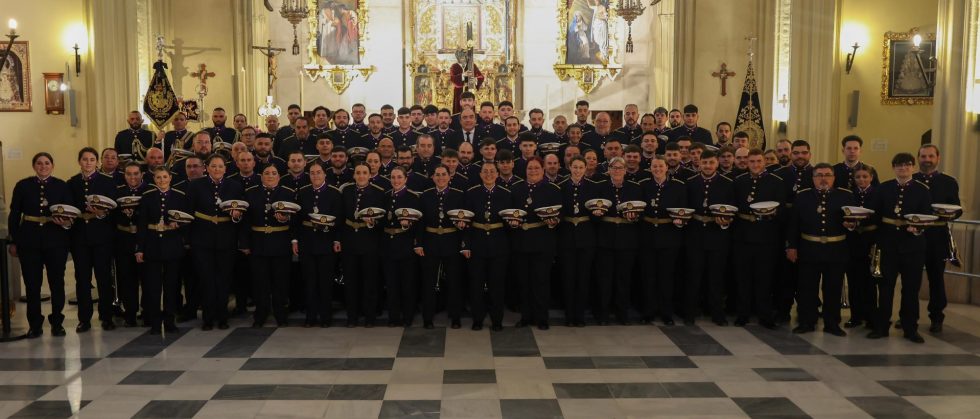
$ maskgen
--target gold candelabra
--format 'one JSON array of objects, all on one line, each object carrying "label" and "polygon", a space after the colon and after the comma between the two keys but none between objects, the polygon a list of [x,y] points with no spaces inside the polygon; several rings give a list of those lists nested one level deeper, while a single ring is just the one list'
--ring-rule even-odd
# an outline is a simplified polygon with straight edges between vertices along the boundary
[{"label": "gold candelabra", "polygon": [[[633,21],[643,13],[645,7],[641,2],[641,0],[620,0],[616,9],[616,13],[626,21],[628,28],[628,36],[625,49],[627,53],[633,53],[633,44],[631,31]],[[657,0],[655,0],[653,4],[656,4]]]},{"label": "gold candelabra", "polygon": [[280,10],[280,15],[292,24],[294,35],[294,42],[292,48],[292,55],[300,55],[300,49],[297,32],[297,25],[308,17],[309,9],[306,0],[283,0]]}]

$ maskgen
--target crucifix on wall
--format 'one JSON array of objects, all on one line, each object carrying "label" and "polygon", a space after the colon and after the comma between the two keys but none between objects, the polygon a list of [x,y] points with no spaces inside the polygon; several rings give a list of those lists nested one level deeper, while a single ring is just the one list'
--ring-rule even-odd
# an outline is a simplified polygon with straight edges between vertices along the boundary
[{"label": "crucifix on wall", "polygon": [[712,72],[712,76],[720,79],[721,83],[721,96],[727,96],[727,78],[734,76],[737,73],[727,71],[727,64],[722,62],[720,71]]},{"label": "crucifix on wall", "polygon": [[280,53],[285,51],[285,48],[274,48],[269,39],[266,46],[252,46],[252,48],[260,51],[263,55],[267,57],[267,95],[271,95],[272,90],[275,82],[278,79],[277,74],[277,61],[276,56]]},{"label": "crucifix on wall", "polygon": [[207,71],[207,67],[205,63],[201,63],[197,72],[189,74],[192,77],[198,79],[199,83],[197,89],[198,97],[203,101],[204,96],[206,96],[208,92],[207,85],[207,80],[210,78],[215,76],[215,73]]}]

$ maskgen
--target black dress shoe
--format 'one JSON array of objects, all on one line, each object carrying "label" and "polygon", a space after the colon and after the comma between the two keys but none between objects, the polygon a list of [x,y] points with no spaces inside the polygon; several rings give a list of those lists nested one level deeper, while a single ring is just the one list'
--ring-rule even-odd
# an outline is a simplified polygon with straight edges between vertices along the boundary
[{"label": "black dress shoe", "polygon": [[522,319],[515,323],[514,327],[517,328],[523,328],[529,326],[527,325],[529,324]]},{"label": "black dress shoe", "polygon": [[648,325],[651,323],[651,319],[648,317],[644,317],[639,320],[639,324],[644,325]]},{"label": "black dress shoe", "polygon": [[932,333],[936,334],[937,333],[941,333],[943,329],[943,322],[932,322],[931,326],[930,324],[929,332]]},{"label": "black dress shoe", "polygon": [[550,327],[548,323],[546,322],[541,322],[540,324],[539,322],[538,328],[539,330],[546,331],[550,329]]},{"label": "black dress shoe", "polygon": [[263,328],[264,326],[264,322],[254,321],[251,327],[254,328]]},{"label": "black dress shoe", "polygon": [[792,333],[797,334],[802,334],[815,331],[815,327],[810,325],[798,325],[798,326],[792,329]]},{"label": "black dress shoe", "polygon": [[179,328],[174,323],[170,322],[165,322],[163,328],[167,333],[175,333],[179,332]]},{"label": "black dress shoe", "polygon": [[201,330],[204,331],[209,331],[213,330],[213,325],[209,323],[206,323],[201,326]]},{"label": "black dress shoe", "polygon": [[451,328],[453,329],[457,329],[461,328],[461,323],[459,319],[455,319],[451,321]]},{"label": "black dress shoe", "polygon": [[579,321],[575,323],[575,327],[579,327],[580,328],[585,327],[585,325],[586,325],[584,321]]},{"label": "black dress shoe", "polygon": [[331,327],[331,321],[329,320],[324,320],[326,321],[321,321],[319,325],[322,328],[327,328]]},{"label": "black dress shoe", "polygon": [[346,323],[346,327],[349,328],[355,328],[357,325],[357,321],[355,320],[348,320]]},{"label": "black dress shoe", "polygon": [[719,319],[714,319],[713,322],[715,324],[718,326],[722,327],[727,326],[729,324],[727,320],[723,318]]},{"label": "black dress shoe", "polygon": [[856,320],[852,319],[845,322],[844,327],[849,329],[861,326],[863,322],[859,320]]},{"label": "black dress shoe", "polygon": [[66,336],[66,332],[64,328],[60,325],[56,325],[58,326],[52,326],[51,328],[51,332],[52,336],[58,337],[62,337]]},{"label": "black dress shoe", "polygon": [[872,331],[865,336],[869,339],[880,339],[884,338],[888,336],[886,331],[882,333],[878,331]]},{"label": "black dress shoe", "polygon": [[758,323],[767,329],[772,330],[776,329],[778,327],[776,323],[774,321],[770,320],[762,320]]},{"label": "black dress shoe", "polygon": [[29,339],[33,339],[41,337],[43,334],[43,329],[39,328],[35,328],[37,329],[31,329],[27,332],[25,336]]},{"label": "black dress shoe", "polygon": [[826,327],[823,329],[824,333],[825,333],[840,337],[843,337],[847,335],[846,332],[839,327]]},{"label": "black dress shoe", "polygon": [[285,321],[277,321],[277,327],[284,328],[289,327],[289,323],[288,320],[283,320]]},{"label": "black dress shoe", "polygon": [[694,318],[685,318],[683,321],[684,325],[687,326],[693,326],[697,323],[696,322]]},{"label": "black dress shoe", "polygon": [[137,327],[137,323],[135,319],[126,319],[124,323],[124,327],[129,328]]},{"label": "black dress shoe", "polygon": [[628,326],[632,324],[630,320],[623,318],[625,319],[622,319],[618,320],[618,323],[623,326]]},{"label": "black dress shoe", "polygon": [[91,328],[91,324],[88,322],[82,322],[77,325],[76,329],[76,333],[83,333],[89,331]]},{"label": "black dress shoe", "polygon": [[741,327],[745,327],[748,323],[748,319],[743,317],[738,317],[734,322],[734,326]]},{"label": "black dress shoe", "polygon": [[431,322],[424,322],[424,329],[434,329],[434,324]]},{"label": "black dress shoe", "polygon": [[663,320],[663,324],[667,326],[671,326],[675,325],[675,323],[672,317],[664,317]]},{"label": "black dress shoe", "polygon": [[302,328],[311,328],[314,326],[314,322],[310,321],[304,321]]},{"label": "black dress shoe", "polygon": [[373,328],[375,325],[375,320],[371,319],[373,320],[365,320],[364,325],[365,328]]},{"label": "black dress shoe", "polygon": [[493,324],[491,327],[491,331],[497,332],[503,330],[503,326],[500,324]]},{"label": "black dress shoe", "polygon": [[899,319],[900,320],[896,320],[896,322],[894,324],[894,328],[897,329],[902,329],[901,320]]},{"label": "black dress shoe", "polygon": [[112,320],[107,320],[109,321],[102,321],[101,324],[102,329],[106,331],[111,331],[116,329],[116,325],[115,324]]},{"label": "black dress shoe", "polygon": [[229,326],[227,322],[225,321],[221,321],[220,323],[219,321],[217,328],[221,330],[225,330],[229,328]]},{"label": "black dress shoe", "polygon": [[160,335],[161,333],[161,329],[158,327],[151,327],[148,333],[150,334],[148,335]]},{"label": "black dress shoe", "polygon": [[916,343],[921,344],[925,342],[923,337],[916,332],[911,332],[913,333],[905,333],[904,338],[914,343]]},{"label": "black dress shoe", "polygon": [[476,331],[480,331],[483,329],[483,325],[482,323],[474,322],[471,327],[471,330]]},{"label": "black dress shoe", "polygon": [[401,322],[389,319],[387,323],[387,327],[392,328],[399,326],[399,322],[400,324]]}]

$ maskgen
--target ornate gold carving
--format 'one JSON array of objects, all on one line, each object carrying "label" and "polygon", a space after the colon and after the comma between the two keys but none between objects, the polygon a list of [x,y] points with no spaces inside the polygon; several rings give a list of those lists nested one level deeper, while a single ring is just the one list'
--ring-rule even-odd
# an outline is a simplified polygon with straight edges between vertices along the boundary
[{"label": "ornate gold carving", "polygon": [[579,87],[587,95],[598,86],[604,77],[614,81],[622,69],[622,65],[618,62],[619,50],[618,28],[613,24],[619,19],[615,11],[618,0],[611,0],[607,11],[608,15],[608,37],[609,41],[608,60],[605,64],[567,64],[567,35],[569,23],[569,5],[572,0],[559,0],[558,5],[558,18],[559,28],[557,40],[558,61],[554,66],[555,73],[560,80],[575,79]]},{"label": "ornate gold carving", "polygon": [[[893,97],[889,95],[890,77],[890,70],[889,65],[891,58],[891,45],[893,41],[901,41],[910,42],[919,31],[919,27],[914,27],[906,32],[895,32],[889,31],[884,34],[882,59],[881,103],[885,105],[929,105],[933,104],[933,97]],[[931,33],[923,36],[923,41],[935,41],[935,34]],[[927,61],[924,56],[923,61]]]},{"label": "ornate gold carving", "polygon": [[308,61],[303,68],[309,78],[314,82],[323,77],[329,86],[337,93],[341,94],[347,89],[354,78],[359,76],[366,81],[376,69],[373,65],[365,65],[363,61],[367,36],[368,11],[367,0],[355,0],[357,17],[358,33],[358,55],[360,64],[354,65],[331,65],[323,58],[318,55],[316,38],[318,18],[318,0],[307,0],[309,12],[308,19],[308,40],[307,49]]}]

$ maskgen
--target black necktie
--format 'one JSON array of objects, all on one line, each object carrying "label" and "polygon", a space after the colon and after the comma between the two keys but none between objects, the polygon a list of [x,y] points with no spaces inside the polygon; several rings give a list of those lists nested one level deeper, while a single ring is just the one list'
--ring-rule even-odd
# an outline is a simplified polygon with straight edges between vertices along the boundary
[{"label": "black necktie", "polygon": [[472,143],[472,139],[471,137],[472,133],[471,132],[467,132],[466,135],[466,142],[468,143]]}]

